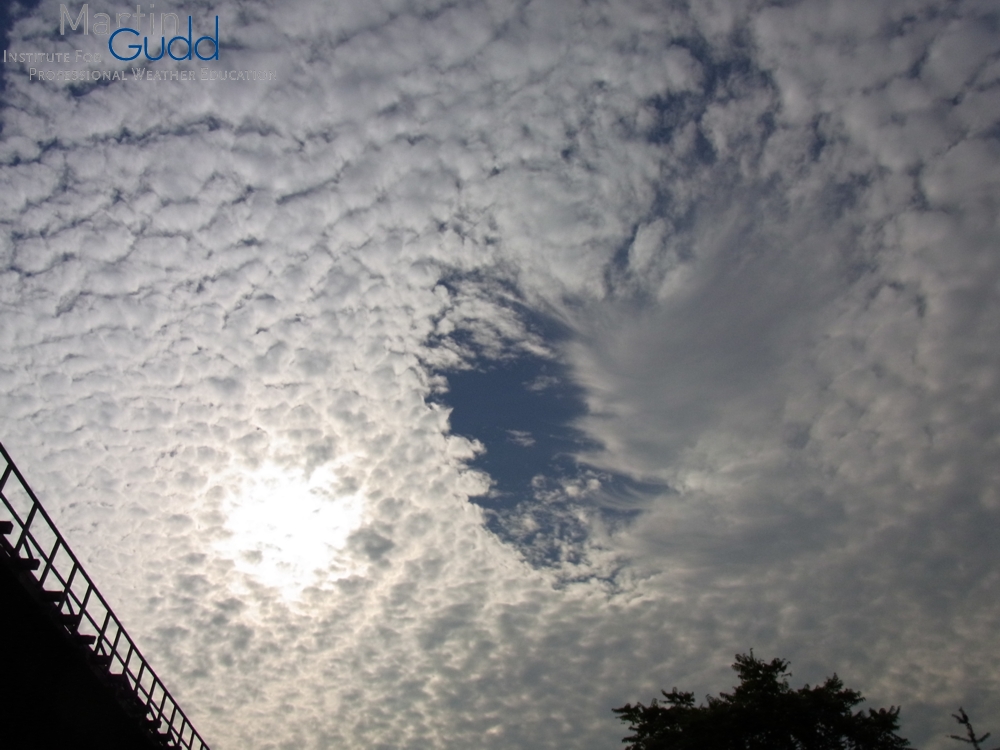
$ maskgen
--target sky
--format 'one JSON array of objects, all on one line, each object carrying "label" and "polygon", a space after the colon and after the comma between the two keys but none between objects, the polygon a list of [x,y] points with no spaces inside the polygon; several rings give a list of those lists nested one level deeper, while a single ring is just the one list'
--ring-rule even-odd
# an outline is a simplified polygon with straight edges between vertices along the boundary
[{"label": "sky", "polygon": [[[963,705],[980,732],[1000,730],[1000,9],[993,0],[666,1],[608,0],[165,1],[154,10],[192,17],[195,37],[219,28],[219,61],[116,61],[104,34],[59,29],[59,2],[8,4],[8,53],[66,53],[70,62],[4,62],[0,112],[0,438],[119,617],[213,750],[330,748],[608,750],[628,732],[610,710],[676,686],[702,696],[731,688],[735,653],[789,659],[793,688],[837,674],[875,707],[902,706],[900,733],[922,750],[955,747],[953,713]],[[134,7],[97,0],[88,13],[134,13]]]}]

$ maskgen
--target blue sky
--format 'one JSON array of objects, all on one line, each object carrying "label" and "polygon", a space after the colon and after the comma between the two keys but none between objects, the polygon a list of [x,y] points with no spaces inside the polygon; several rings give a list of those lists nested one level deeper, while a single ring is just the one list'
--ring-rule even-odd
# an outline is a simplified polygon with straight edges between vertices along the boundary
[{"label": "blue sky", "polygon": [[[1000,21],[993,1],[647,2],[399,2],[171,4],[201,29],[220,16],[220,68],[274,73],[254,81],[138,81],[127,63],[90,63],[125,78],[86,85],[57,78],[86,64],[51,65],[53,80],[36,80],[25,63],[6,64],[0,114],[0,436],[122,620],[213,748],[607,748],[625,735],[610,709],[676,686],[702,694],[730,688],[734,653],[790,659],[795,686],[836,673],[878,706],[902,705],[902,733],[926,750],[949,747],[959,704],[988,732],[1000,695],[996,647],[1000,490],[998,426]],[[59,3],[44,1],[13,14],[8,51],[102,51],[106,38],[58,35]],[[198,70],[193,63],[158,62],[150,70]],[[102,1],[89,12],[131,12]]]},{"label": "blue sky", "polygon": [[[610,524],[632,521],[651,497],[669,492],[668,484],[638,481],[627,475],[599,470],[578,459],[582,452],[600,447],[574,424],[587,412],[583,391],[572,382],[572,373],[558,359],[527,353],[494,359],[478,357],[471,368],[443,372],[448,387],[438,400],[450,410],[450,432],[477,441],[483,448],[468,464],[488,476],[491,483],[484,493],[469,499],[487,510],[486,526],[536,565],[552,565],[584,557],[589,525],[577,515],[582,509],[597,513]],[[558,330],[551,330],[546,340],[556,343],[562,338]],[[527,320],[528,324],[544,327],[544,321]],[[581,492],[566,493],[567,487],[580,488]]]}]

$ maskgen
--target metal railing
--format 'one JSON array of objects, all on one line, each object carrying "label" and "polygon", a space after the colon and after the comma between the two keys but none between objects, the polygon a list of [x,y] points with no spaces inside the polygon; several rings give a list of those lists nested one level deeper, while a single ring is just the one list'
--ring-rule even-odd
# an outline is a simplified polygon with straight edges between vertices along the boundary
[{"label": "metal railing", "polygon": [[0,545],[16,569],[32,572],[42,597],[52,603],[63,626],[83,648],[89,649],[91,658],[105,673],[118,692],[120,702],[127,711],[134,712],[155,738],[166,747],[190,750],[210,750],[152,669],[79,562],[17,468],[4,446],[0,444],[3,466],[0,478]]}]

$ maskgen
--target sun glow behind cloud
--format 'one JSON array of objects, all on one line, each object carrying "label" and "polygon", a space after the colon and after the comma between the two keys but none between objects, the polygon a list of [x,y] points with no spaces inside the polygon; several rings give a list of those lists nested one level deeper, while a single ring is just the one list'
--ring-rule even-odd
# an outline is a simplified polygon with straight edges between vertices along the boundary
[{"label": "sun glow behind cloud", "polygon": [[242,479],[240,488],[228,497],[224,505],[228,537],[217,543],[217,550],[232,559],[237,571],[259,583],[279,590],[286,600],[296,600],[307,587],[323,588],[334,581],[364,571],[362,567],[343,552],[349,536],[363,522],[364,500],[360,491],[345,495],[337,491],[339,482],[333,468],[324,466],[309,473],[287,469],[268,462]]}]

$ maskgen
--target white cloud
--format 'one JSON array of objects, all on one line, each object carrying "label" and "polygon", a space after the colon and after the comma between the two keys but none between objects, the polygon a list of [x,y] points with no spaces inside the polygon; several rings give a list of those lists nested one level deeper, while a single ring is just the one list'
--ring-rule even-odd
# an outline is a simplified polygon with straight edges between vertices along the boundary
[{"label": "white cloud", "polygon": [[[231,64],[279,71],[276,83],[117,83],[80,93],[8,67],[0,148],[0,316],[2,437],[105,593],[213,747],[602,747],[623,736],[609,709],[673,684],[702,693],[728,688],[731,654],[750,648],[787,657],[804,683],[835,671],[879,705],[903,703],[904,730],[919,746],[940,747],[955,705],[984,713],[997,688],[991,638],[995,625],[996,419],[996,64],[989,3],[806,3],[751,12],[738,2],[703,4],[693,13],[623,0],[602,4],[311,4],[215,6]],[[431,367],[468,364],[476,351],[498,358],[528,352],[565,359],[591,410],[577,425],[603,445],[585,456],[596,467],[669,484],[632,523],[602,521],[600,490],[570,480],[552,485],[552,511],[588,528],[581,562],[537,570],[485,528],[483,512],[469,501],[489,480],[466,466],[483,445],[449,433],[447,412],[426,399],[443,385]],[[248,522],[233,505],[245,476],[281,477],[354,504],[349,520],[327,519],[288,548],[255,533],[285,517]],[[12,30],[11,49],[67,47],[51,33],[59,4],[45,3]],[[571,333],[562,344],[529,333],[520,311],[556,317]],[[277,574],[298,567],[291,597]],[[260,567],[272,543],[276,552],[269,576]]]}]

